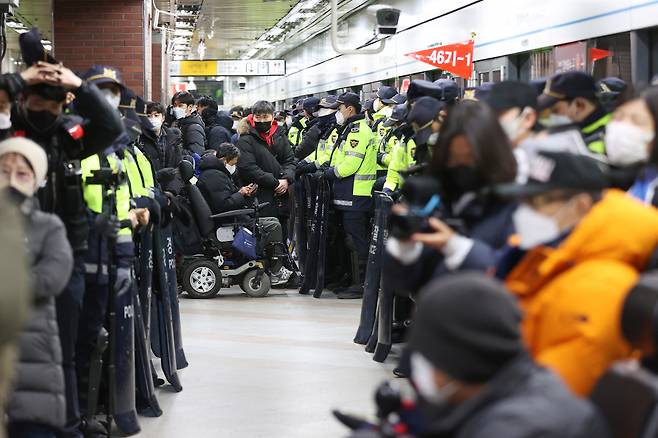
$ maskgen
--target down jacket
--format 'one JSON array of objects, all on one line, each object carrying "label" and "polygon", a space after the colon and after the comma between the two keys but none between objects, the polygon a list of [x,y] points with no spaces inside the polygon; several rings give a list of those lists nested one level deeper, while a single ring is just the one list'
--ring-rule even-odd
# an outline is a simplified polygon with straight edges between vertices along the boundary
[{"label": "down jacket", "polygon": [[279,184],[279,179],[287,179],[289,183],[293,182],[295,169],[293,151],[287,138],[278,130],[278,126],[274,124],[268,136],[268,140],[264,139],[252,125],[247,133],[240,136],[237,145],[241,153],[238,163],[239,174],[244,184],[256,183],[259,187],[257,193],[259,203],[266,202],[271,203],[260,212],[260,216],[266,216],[279,217],[287,206],[287,195],[276,197],[274,191]]},{"label": "down jacket", "polygon": [[183,148],[190,153],[196,153],[200,155],[203,153],[206,148],[206,139],[205,126],[200,116],[196,115],[191,115],[177,121],[177,124],[182,134],[183,144]]},{"label": "down jacket", "polygon": [[197,182],[197,186],[209,205],[213,214],[240,209],[247,206],[247,198],[240,193],[229,172],[222,161],[213,154],[207,154],[202,160],[200,165],[201,173]]},{"label": "down jacket", "polygon": [[658,244],[658,211],[639,202],[621,191],[610,189],[557,248],[538,247],[526,254],[506,278],[506,285],[518,298],[525,315],[522,325],[523,336],[530,351],[537,362],[555,371],[576,394],[588,396],[595,383],[615,361],[632,357],[632,348],[623,336],[620,319],[626,296],[635,284]]},{"label": "down jacket", "polygon": [[7,414],[10,421],[32,422],[56,428],[64,426],[66,410],[63,373],[61,365],[62,357],[56,316],[55,299],[63,290],[67,284],[73,267],[73,257],[64,226],[57,216],[40,211],[28,200],[23,203],[22,208],[27,217],[29,247],[32,259],[33,311],[28,323],[20,335],[19,346],[19,362],[14,390],[7,407]]}]

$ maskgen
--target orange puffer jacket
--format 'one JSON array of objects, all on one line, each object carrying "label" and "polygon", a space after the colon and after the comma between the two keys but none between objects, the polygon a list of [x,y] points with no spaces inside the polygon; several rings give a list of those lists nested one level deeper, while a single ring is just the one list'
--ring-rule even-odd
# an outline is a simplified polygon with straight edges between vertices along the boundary
[{"label": "orange puffer jacket", "polygon": [[523,336],[531,353],[537,362],[557,372],[574,392],[583,396],[589,395],[595,383],[614,361],[632,356],[632,348],[623,337],[620,322],[625,298],[658,245],[658,210],[647,206],[617,190],[609,190],[557,249],[541,247],[528,253],[506,279],[507,286],[518,298],[525,315],[522,325]]}]

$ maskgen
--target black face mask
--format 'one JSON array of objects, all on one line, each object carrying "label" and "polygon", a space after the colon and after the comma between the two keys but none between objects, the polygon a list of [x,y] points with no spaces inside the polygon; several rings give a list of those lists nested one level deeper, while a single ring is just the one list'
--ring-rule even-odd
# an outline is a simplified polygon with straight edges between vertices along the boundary
[{"label": "black face mask", "polygon": [[458,197],[465,193],[476,191],[482,187],[482,180],[477,170],[473,166],[459,165],[460,166],[450,167],[445,170],[445,174],[444,181],[446,186],[445,188],[448,195],[454,198]]},{"label": "black face mask", "polygon": [[56,124],[59,118],[59,115],[56,115],[48,111],[38,111],[26,110],[26,118],[28,122],[32,127],[41,132],[46,132],[52,129]]},{"label": "black face mask", "polygon": [[254,122],[255,128],[258,132],[263,133],[268,133],[271,128],[272,124],[271,120],[267,122]]}]

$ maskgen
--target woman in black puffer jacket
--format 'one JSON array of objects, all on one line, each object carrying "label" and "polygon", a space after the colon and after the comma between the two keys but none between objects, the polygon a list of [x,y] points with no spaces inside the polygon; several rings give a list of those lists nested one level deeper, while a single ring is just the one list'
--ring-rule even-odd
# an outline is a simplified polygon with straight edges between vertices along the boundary
[{"label": "woman in black puffer jacket", "polygon": [[64,225],[57,216],[40,211],[32,197],[45,177],[48,165],[46,156],[42,148],[32,141],[22,138],[14,138],[0,143],[0,185],[10,193],[24,215],[27,227],[27,239],[32,261],[31,267],[32,287],[32,314],[27,325],[20,334],[17,378],[7,407],[9,438],[29,436],[55,437],[55,431],[64,425],[66,409],[63,372],[61,367],[62,357],[56,316],[55,297],[61,293],[68,282],[73,266],[72,252],[66,236]]}]

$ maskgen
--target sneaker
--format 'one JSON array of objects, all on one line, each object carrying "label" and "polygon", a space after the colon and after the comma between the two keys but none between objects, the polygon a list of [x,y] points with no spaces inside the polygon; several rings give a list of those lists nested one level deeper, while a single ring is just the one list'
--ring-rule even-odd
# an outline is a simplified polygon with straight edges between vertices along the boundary
[{"label": "sneaker", "polygon": [[271,285],[275,286],[287,283],[291,276],[293,272],[289,270],[282,266],[277,272],[270,275]]}]

